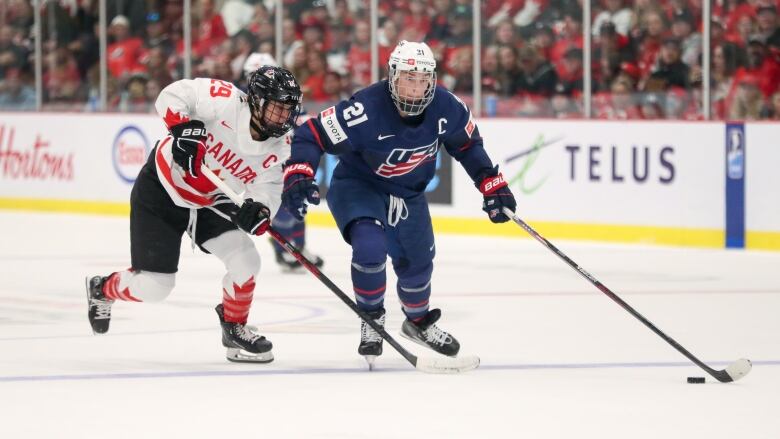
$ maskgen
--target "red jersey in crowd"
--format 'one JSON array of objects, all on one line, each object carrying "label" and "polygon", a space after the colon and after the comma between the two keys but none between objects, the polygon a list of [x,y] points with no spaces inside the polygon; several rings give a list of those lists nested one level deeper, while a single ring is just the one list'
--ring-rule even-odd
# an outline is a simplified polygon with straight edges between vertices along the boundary
[{"label": "red jersey in crowd", "polygon": [[107,52],[108,56],[107,67],[111,75],[116,78],[120,78],[126,74],[130,74],[135,72],[144,71],[144,67],[139,61],[142,57],[143,41],[137,37],[131,37],[124,40],[113,43],[107,47]]},{"label": "red jersey in crowd", "polygon": [[371,53],[369,48],[362,48],[354,44],[350,49],[347,55],[347,59],[350,73],[354,84],[361,87],[371,84]]},{"label": "red jersey in crowd", "polygon": [[194,52],[199,56],[205,56],[209,54],[212,48],[223,42],[228,36],[222,17],[218,14],[214,14],[209,18],[201,22],[194,34],[193,45]]}]

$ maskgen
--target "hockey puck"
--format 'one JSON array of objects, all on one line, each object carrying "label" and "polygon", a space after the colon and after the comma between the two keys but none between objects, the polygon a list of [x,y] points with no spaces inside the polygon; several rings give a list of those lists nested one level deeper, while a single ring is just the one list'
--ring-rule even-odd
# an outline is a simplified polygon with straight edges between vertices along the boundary
[{"label": "hockey puck", "polygon": [[703,377],[688,377],[687,379],[687,383],[694,384],[705,383],[705,378]]}]

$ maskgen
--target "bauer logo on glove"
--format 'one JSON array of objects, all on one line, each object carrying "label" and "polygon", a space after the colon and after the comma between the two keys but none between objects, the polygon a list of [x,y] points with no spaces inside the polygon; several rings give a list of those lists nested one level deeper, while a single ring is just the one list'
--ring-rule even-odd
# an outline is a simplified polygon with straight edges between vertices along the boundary
[{"label": "bauer logo on glove", "polygon": [[173,126],[170,130],[174,140],[172,148],[172,153],[174,162],[187,172],[196,177],[199,175],[199,169],[205,156],[206,148],[204,143],[207,133],[203,122],[196,120],[192,120]]},{"label": "bauer logo on glove", "polygon": [[504,186],[506,186],[506,184],[502,174],[499,174],[491,179],[484,181],[482,191],[484,193],[490,193],[494,190]]},{"label": "bauer logo on glove", "polygon": [[500,223],[510,220],[503,212],[503,208],[506,207],[515,212],[516,202],[513,195],[501,173],[499,173],[497,166],[483,175],[478,186],[483,195],[483,209],[488,215],[491,222]]},{"label": "bauer logo on glove", "polygon": [[180,136],[185,137],[191,136],[193,137],[206,136],[206,132],[205,128],[186,128],[188,129],[184,129],[181,133]]}]

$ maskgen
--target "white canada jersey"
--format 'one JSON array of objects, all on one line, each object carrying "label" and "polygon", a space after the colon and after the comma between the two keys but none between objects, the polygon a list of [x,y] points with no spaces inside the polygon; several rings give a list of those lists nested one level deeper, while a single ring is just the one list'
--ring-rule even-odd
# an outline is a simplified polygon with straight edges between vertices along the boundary
[{"label": "white canada jersey", "polygon": [[[193,80],[179,80],[164,88],[155,103],[156,109],[168,127],[190,120],[198,120],[203,122],[207,131],[205,165],[236,191],[269,207],[273,218],[281,203],[281,194],[283,185],[282,166],[289,156],[292,130],[283,136],[259,142],[252,139],[249,128],[251,112],[245,94],[230,83],[217,79],[197,78]],[[219,190],[201,173],[197,178],[185,173],[182,168],[173,162],[171,148],[173,138],[169,135],[159,141],[155,158],[157,174],[162,185],[177,206],[188,208],[211,207]]]}]

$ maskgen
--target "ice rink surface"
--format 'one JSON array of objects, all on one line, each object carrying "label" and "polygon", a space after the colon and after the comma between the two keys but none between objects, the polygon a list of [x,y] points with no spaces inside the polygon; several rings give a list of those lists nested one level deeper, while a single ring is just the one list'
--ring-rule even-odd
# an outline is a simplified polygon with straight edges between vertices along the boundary
[{"label": "ice rink surface", "polygon": [[[109,273],[129,266],[129,227],[126,218],[0,212],[0,438],[599,438],[780,438],[780,253],[631,246],[553,241],[558,247],[699,358],[718,369],[743,356],[754,361],[753,371],[737,383],[721,384],[707,376],[707,384],[686,384],[686,377],[707,375],[543,247],[531,239],[487,238],[438,235],[432,304],[444,311],[440,326],[460,338],[463,353],[480,355],[480,369],[459,375],[426,375],[415,370],[387,344],[376,371],[370,373],[357,353],[359,320],[348,308],[310,274],[283,274],[273,261],[270,245],[264,237],[256,241],[264,260],[250,319],[274,344],[275,362],[261,366],[226,362],[214,307],[221,298],[222,265],[215,258],[192,250],[185,237],[176,289],[163,304],[117,303],[108,335],[92,336],[86,317],[84,275]],[[349,248],[332,229],[312,228],[309,232],[310,249],[327,259],[323,272],[349,294]],[[396,336],[403,318],[389,273],[387,301],[389,331]],[[413,353],[433,355],[398,337]]]}]

